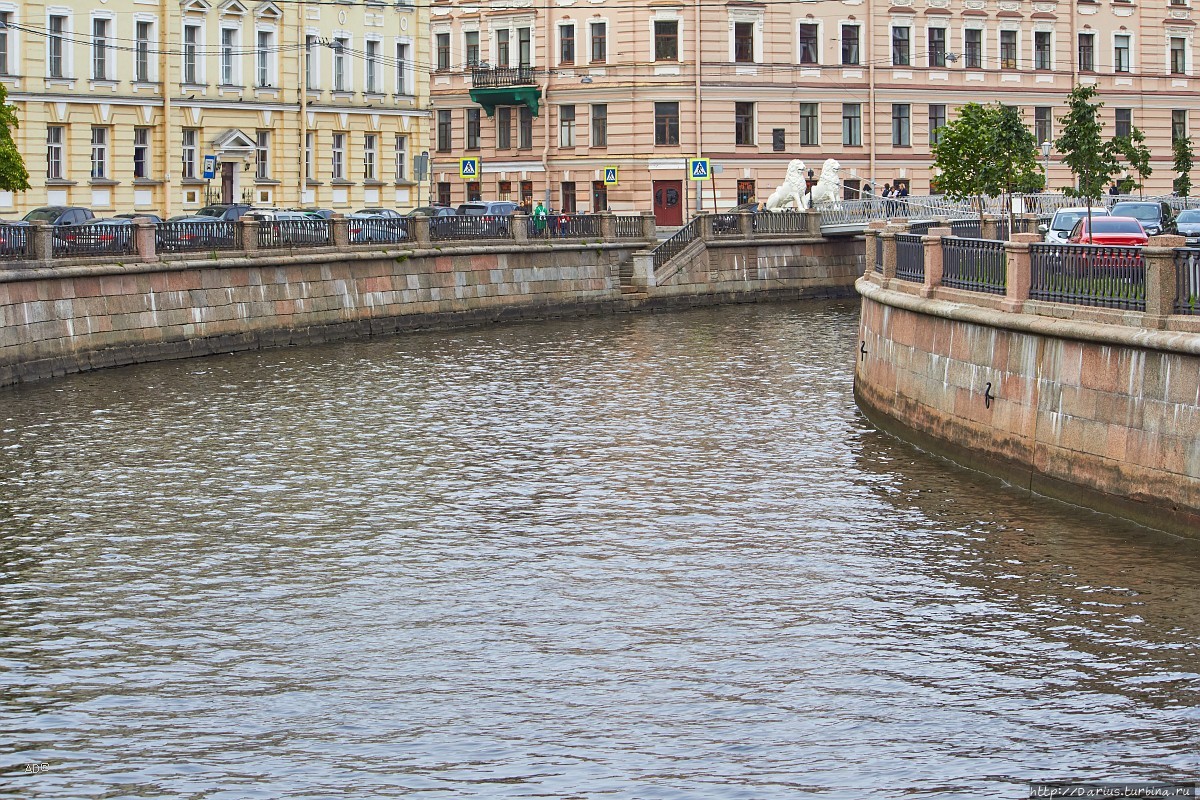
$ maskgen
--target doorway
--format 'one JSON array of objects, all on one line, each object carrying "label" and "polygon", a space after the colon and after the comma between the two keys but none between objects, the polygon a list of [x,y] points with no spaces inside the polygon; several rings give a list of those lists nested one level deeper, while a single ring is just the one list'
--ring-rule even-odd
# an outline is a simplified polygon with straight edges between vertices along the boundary
[{"label": "doorway", "polygon": [[653,185],[653,208],[656,225],[664,227],[677,227],[683,225],[683,207],[682,203],[683,185],[682,180],[654,180]]},{"label": "doorway", "polygon": [[742,179],[737,180],[737,205],[741,205],[756,200],[755,191],[756,184],[754,180]]},{"label": "doorway", "polygon": [[221,203],[226,204],[230,204],[234,202],[234,187],[235,165],[233,162],[221,162]]}]

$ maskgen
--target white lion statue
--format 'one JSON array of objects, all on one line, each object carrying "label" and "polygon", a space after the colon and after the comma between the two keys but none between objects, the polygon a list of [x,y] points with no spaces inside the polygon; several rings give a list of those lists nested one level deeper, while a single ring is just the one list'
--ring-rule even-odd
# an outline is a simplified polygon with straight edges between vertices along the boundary
[{"label": "white lion statue", "polygon": [[820,206],[826,206],[836,210],[840,207],[841,192],[840,169],[840,163],[832,157],[824,161],[819,180],[805,198],[806,202],[803,208],[810,209]]},{"label": "white lion statue", "polygon": [[798,159],[793,159],[789,163],[784,181],[768,198],[765,205],[766,211],[779,212],[789,209],[804,210],[804,194],[806,186],[804,161]]}]

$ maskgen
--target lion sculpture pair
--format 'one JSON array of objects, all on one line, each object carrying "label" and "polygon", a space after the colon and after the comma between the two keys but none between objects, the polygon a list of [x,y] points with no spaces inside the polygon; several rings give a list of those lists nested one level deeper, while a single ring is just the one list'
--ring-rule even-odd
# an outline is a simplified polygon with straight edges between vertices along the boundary
[{"label": "lion sculpture pair", "polygon": [[810,192],[806,192],[806,171],[804,161],[795,158],[789,163],[784,182],[768,198],[765,205],[766,210],[776,212],[788,210],[806,210],[819,206],[838,207],[841,190],[840,179],[840,165],[837,160],[830,158],[824,162],[819,180]]}]

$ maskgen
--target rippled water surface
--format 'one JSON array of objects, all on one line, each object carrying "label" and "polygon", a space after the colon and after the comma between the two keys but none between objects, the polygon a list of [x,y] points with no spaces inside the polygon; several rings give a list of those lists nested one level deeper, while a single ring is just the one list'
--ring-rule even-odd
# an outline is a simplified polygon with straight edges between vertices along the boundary
[{"label": "rippled water surface", "polygon": [[1030,778],[1173,779],[1198,777],[1200,547],[1009,490],[873,432],[852,404],[856,316],[853,305],[793,304],[525,324],[139,366],[0,391],[0,794],[25,798],[733,798],[957,796],[1023,797]]}]

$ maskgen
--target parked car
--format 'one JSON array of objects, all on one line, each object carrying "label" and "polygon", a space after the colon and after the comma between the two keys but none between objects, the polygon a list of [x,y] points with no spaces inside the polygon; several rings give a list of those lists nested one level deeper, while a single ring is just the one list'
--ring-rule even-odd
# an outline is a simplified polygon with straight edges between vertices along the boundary
[{"label": "parked car", "polygon": [[1178,234],[1185,236],[1187,245],[1192,246],[1200,245],[1200,209],[1188,209],[1180,212],[1175,220]]},{"label": "parked car", "polygon": [[158,214],[148,213],[129,212],[114,215],[113,219],[123,219],[134,220],[140,218],[146,218],[155,224],[163,223],[163,219]]},{"label": "parked car", "polygon": [[485,237],[493,237],[506,238],[509,234],[511,223],[510,218],[518,207],[514,201],[472,201],[458,205],[454,215],[462,217],[483,217],[482,224],[479,228],[463,226],[463,230],[469,230]]},{"label": "parked car", "polygon": [[237,245],[237,237],[233,221],[223,225],[226,221],[213,216],[177,215],[169,218],[157,232],[157,247],[164,252],[176,252],[202,250],[206,248],[219,249],[227,249]]},{"label": "parked car", "polygon": [[[1066,242],[1076,224],[1081,218],[1086,219],[1089,211],[1087,207],[1064,207],[1058,209],[1048,225],[1039,225],[1039,230],[1044,236],[1047,243],[1061,244]],[[1108,209],[1103,207],[1091,207],[1091,217],[1110,215]]]},{"label": "parked car", "polygon": [[131,251],[133,247],[133,220],[126,218],[93,219],[82,225],[59,226],[54,230],[55,248],[82,253],[118,253]]},{"label": "parked car", "polygon": [[401,218],[403,215],[396,210],[383,208],[365,208],[354,213],[358,216],[368,216],[388,218]]},{"label": "parked car", "polygon": [[411,217],[420,216],[425,216],[434,217],[455,215],[455,210],[453,207],[434,204],[434,205],[423,206],[417,207],[408,212],[407,216]]},{"label": "parked car", "polygon": [[1176,230],[1176,222],[1173,210],[1167,202],[1161,201],[1122,201],[1113,205],[1110,210],[1111,216],[1126,216],[1138,219],[1148,235],[1173,234]]},{"label": "parked car", "polygon": [[405,241],[408,235],[408,220],[402,216],[387,216],[361,213],[348,216],[348,235],[351,242],[356,243],[393,243]]},{"label": "parked car", "polygon": [[[717,233],[736,233],[738,230],[738,222],[736,220],[730,220],[726,217],[718,217],[714,222],[714,231]],[[759,202],[745,202],[737,205],[727,210],[724,214],[737,214],[745,212],[753,213],[758,213],[759,209]],[[757,223],[757,219],[752,219],[751,224],[756,227]]]},{"label": "parked car", "polygon": [[307,214],[315,218],[319,218],[328,220],[332,218],[335,213],[332,209],[316,208],[304,208],[298,210],[303,213]]},{"label": "parked car", "polygon": [[1113,216],[1093,216],[1089,223],[1089,219],[1084,217],[1077,221],[1068,238],[1069,244],[1089,244],[1111,246],[1141,246],[1147,244],[1148,237],[1139,220],[1133,217]]},{"label": "parked car", "polygon": [[32,210],[26,214],[20,222],[26,224],[39,221],[46,222],[54,226],[65,226],[85,224],[96,218],[94,214],[89,208],[68,206],[47,206]]},{"label": "parked car", "polygon": [[196,212],[195,216],[214,218],[223,221],[235,221],[241,218],[245,213],[253,208],[250,204],[236,204],[217,204],[206,206]]},{"label": "parked car", "polygon": [[261,244],[320,245],[330,244],[330,233],[326,221],[301,211],[274,210],[268,209],[251,209],[242,216],[246,219],[259,221],[259,240]]}]

